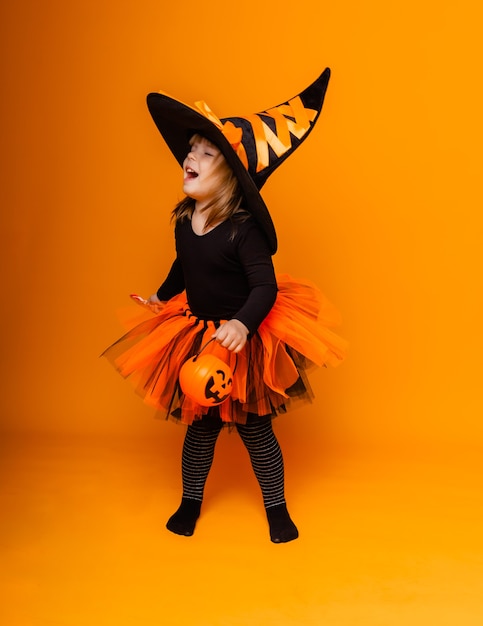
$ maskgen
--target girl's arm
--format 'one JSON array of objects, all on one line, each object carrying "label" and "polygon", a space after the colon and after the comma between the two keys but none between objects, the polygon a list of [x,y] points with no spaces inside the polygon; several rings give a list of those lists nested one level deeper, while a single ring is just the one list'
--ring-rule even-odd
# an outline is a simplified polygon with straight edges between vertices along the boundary
[{"label": "girl's arm", "polygon": [[[160,312],[165,302],[174,296],[183,291],[184,287],[184,280],[183,273],[181,269],[181,264],[177,258],[174,262],[166,279],[156,293],[148,297],[150,298],[140,303],[147,306],[156,314]],[[139,297],[133,296],[136,300]]]},{"label": "girl's arm", "polygon": [[177,257],[172,265],[167,277],[155,294],[159,301],[167,301],[184,290],[185,286],[183,273],[180,261]]},{"label": "girl's arm", "polygon": [[232,319],[221,325],[213,335],[224,347],[235,352],[239,352],[245,344],[249,335],[254,333],[270,311],[276,299],[278,290],[271,255],[265,238],[256,226],[252,223],[245,226],[238,242],[238,255],[250,288],[249,294],[244,304]]},{"label": "girl's arm", "polygon": [[244,304],[233,317],[244,324],[248,329],[250,334],[254,333],[273,307],[277,296],[278,289],[271,254],[265,237],[252,221],[241,234],[238,249],[238,255],[250,289],[249,294]]}]

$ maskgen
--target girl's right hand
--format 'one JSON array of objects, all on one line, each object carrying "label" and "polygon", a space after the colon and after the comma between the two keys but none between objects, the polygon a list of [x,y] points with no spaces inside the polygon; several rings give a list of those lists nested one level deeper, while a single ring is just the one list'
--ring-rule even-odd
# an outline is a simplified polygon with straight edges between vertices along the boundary
[{"label": "girl's right hand", "polygon": [[159,299],[156,294],[152,294],[147,300],[146,303],[153,313],[158,314],[162,309],[164,304],[165,303],[160,300]]},{"label": "girl's right hand", "polygon": [[164,303],[158,298],[156,294],[152,294],[147,300],[136,294],[131,294],[130,297],[142,306],[149,308],[155,314],[159,313],[162,309]]}]

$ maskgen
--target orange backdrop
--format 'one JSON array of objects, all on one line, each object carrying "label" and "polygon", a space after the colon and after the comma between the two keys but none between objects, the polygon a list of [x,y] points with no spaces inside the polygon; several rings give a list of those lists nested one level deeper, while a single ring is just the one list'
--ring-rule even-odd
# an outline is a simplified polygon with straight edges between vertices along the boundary
[{"label": "orange backdrop", "polygon": [[[275,258],[276,270],[310,278],[321,286],[343,313],[342,333],[351,341],[350,359],[338,369],[314,374],[315,404],[298,415],[310,419],[311,437],[322,438],[331,446],[462,443],[480,442],[483,428],[479,382],[481,367],[481,158],[478,12],[475,2],[383,2],[379,0],[322,3],[310,0],[302,6],[264,4],[250,0],[241,5],[215,0],[211,3],[101,0],[26,2],[2,4],[2,265],[2,421],[4,430],[146,433],[161,426],[124,381],[97,355],[122,332],[115,316],[133,290],[147,296],[159,286],[174,256],[169,214],[180,193],[180,171],[157,132],[144,104],[147,91],[162,89],[189,103],[203,97],[219,115],[252,113],[298,93],[328,65],[333,73],[320,123],[305,145],[271,177],[264,192],[279,233],[280,251]],[[295,432],[295,421],[286,419],[282,428]]]}]

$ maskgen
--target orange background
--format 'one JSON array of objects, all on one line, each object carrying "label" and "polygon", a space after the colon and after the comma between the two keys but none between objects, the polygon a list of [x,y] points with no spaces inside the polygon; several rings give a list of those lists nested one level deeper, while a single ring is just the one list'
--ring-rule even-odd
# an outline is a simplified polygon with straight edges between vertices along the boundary
[{"label": "orange background", "polygon": [[[155,420],[130,387],[97,355],[122,332],[115,313],[129,304],[128,293],[148,295],[160,285],[174,256],[170,211],[182,192],[180,171],[151,121],[144,102],[147,92],[162,89],[188,103],[203,98],[220,117],[256,112],[299,93],[328,65],[333,71],[322,116],[310,138],[270,179],[263,192],[280,236],[275,269],[315,281],[341,310],[344,322],[340,332],[351,342],[350,358],[339,368],[314,373],[315,404],[276,422],[293,484],[299,490],[308,468],[325,472],[306,457],[320,454],[338,466],[365,467],[372,477],[387,474],[389,459],[400,458],[408,494],[418,487],[421,468],[412,465],[414,459],[436,458],[439,470],[430,474],[435,480],[466,468],[465,484],[481,475],[480,458],[483,430],[481,391],[481,243],[482,239],[480,35],[482,11],[475,2],[355,2],[265,4],[249,0],[240,5],[216,0],[208,5],[190,0],[180,3],[45,0],[3,3],[1,10],[2,82],[2,308],[2,426],[4,441],[53,437],[111,441],[154,440],[176,469],[182,430]],[[263,598],[248,618],[298,624],[297,618],[264,610]],[[244,452],[227,440],[226,463],[241,462]],[[368,624],[400,622],[378,620],[378,601],[366,605]],[[321,615],[315,608],[299,623],[315,624]],[[4,445],[15,466],[15,445]],[[219,624],[238,624],[236,613]],[[336,601],[354,603],[349,591]],[[25,624],[44,624],[38,615]],[[227,483],[221,472],[213,485]]]}]

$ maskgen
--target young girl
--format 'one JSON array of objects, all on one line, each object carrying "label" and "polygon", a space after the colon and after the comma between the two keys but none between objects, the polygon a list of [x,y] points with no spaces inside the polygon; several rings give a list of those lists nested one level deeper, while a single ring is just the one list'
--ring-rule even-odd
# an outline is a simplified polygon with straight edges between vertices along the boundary
[{"label": "young girl", "polygon": [[[178,509],[167,522],[167,528],[175,534],[192,536],[200,513],[205,484],[212,464],[216,440],[223,426],[235,427],[248,451],[262,494],[272,542],[286,543],[298,537],[298,531],[287,510],[284,492],[284,469],[281,449],[272,429],[272,417],[287,411],[292,398],[311,399],[305,371],[310,364],[337,365],[344,357],[345,343],[328,328],[337,322],[337,314],[314,286],[283,276],[276,277],[271,259],[278,245],[272,221],[259,190],[272,171],[299,146],[312,129],[321,110],[329,76],[328,68],[315,82],[295,98],[256,115],[219,120],[203,101],[194,109],[160,92],[148,95],[148,107],[161,133],[183,169],[183,190],[186,196],[174,209],[176,257],[164,283],[143,303],[154,315],[131,330],[105,352],[123,376],[132,376],[145,401],[187,425],[182,455],[182,500]],[[217,355],[235,371],[230,397],[220,405],[207,407],[182,392],[178,377],[182,364],[201,350]]]}]

